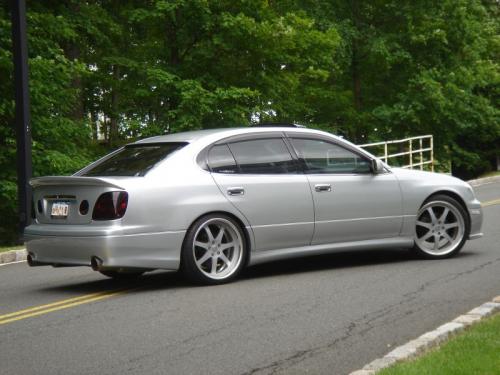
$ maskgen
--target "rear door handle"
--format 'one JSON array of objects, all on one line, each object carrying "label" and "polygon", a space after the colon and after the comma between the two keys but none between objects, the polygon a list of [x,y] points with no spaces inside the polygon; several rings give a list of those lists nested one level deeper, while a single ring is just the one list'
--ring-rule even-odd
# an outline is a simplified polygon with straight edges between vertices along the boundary
[{"label": "rear door handle", "polygon": [[332,189],[330,184],[316,184],[315,187],[315,191],[318,192],[330,192]]},{"label": "rear door handle", "polygon": [[240,196],[244,195],[245,192],[243,187],[229,187],[227,190],[228,195],[233,196]]}]

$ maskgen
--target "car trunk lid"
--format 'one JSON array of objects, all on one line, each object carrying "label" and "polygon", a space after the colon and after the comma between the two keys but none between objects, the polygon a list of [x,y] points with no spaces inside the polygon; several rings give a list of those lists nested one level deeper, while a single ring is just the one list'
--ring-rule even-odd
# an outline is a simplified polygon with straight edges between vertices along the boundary
[{"label": "car trunk lid", "polygon": [[121,191],[125,190],[120,179],[94,177],[64,176],[51,176],[47,177],[41,177],[30,180],[30,184],[34,188],[33,197],[36,219],[39,223],[48,224],[64,225],[73,224],[89,224],[92,220],[92,213],[95,203],[101,194],[111,191]]}]

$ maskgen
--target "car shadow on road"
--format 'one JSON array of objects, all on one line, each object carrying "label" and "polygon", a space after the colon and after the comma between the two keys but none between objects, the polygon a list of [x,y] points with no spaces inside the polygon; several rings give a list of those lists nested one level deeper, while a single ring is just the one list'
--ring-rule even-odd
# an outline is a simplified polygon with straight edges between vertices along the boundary
[{"label": "car shadow on road", "polygon": [[[243,281],[295,274],[309,273],[327,270],[336,270],[348,268],[365,267],[395,263],[418,262],[428,262],[415,256],[412,252],[405,249],[399,250],[372,250],[312,256],[286,260],[276,261],[260,265],[249,267],[243,271],[239,278]],[[84,294],[127,289],[139,293],[143,291],[165,290],[185,288],[204,287],[194,285],[187,281],[181,273],[169,271],[155,271],[146,274],[136,280],[126,281],[109,279],[96,273],[95,279],[83,282],[76,282],[48,288],[41,289],[40,292],[51,293],[55,292],[71,294]],[[458,259],[473,255],[469,252],[462,252],[452,259]]]},{"label": "car shadow on road", "polygon": [[267,263],[251,267],[246,270],[242,276],[244,278],[254,278],[301,273],[348,268],[370,266],[382,264],[408,262],[417,259],[412,253],[405,249],[400,250],[374,250],[350,252],[346,252],[305,257]]},{"label": "car shadow on road", "polygon": [[164,289],[173,289],[193,286],[189,282],[184,279],[180,273],[171,271],[155,271],[144,275],[134,280],[116,280],[105,277],[94,271],[88,271],[95,275],[95,279],[91,281],[67,283],[63,285],[56,286],[40,289],[39,292],[76,294],[90,294],[92,293],[120,291],[122,290],[138,292],[147,290]]},{"label": "car shadow on road", "polygon": [[[349,268],[374,266],[378,265],[394,263],[419,262],[436,262],[436,260],[427,260],[420,258],[414,253],[407,249],[373,250],[337,253],[306,257],[267,263],[251,267],[245,270],[241,277],[245,279],[311,272]],[[466,252],[462,252],[450,260],[463,258],[474,254]]]}]

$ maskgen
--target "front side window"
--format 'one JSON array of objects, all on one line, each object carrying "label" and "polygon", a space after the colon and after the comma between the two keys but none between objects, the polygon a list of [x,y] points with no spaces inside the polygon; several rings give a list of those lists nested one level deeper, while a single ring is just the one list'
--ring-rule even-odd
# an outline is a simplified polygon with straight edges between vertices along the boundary
[{"label": "front side window", "polygon": [[81,176],[143,176],[161,161],[174,152],[186,145],[186,143],[177,143],[147,144],[134,144],[126,146],[114,154],[110,157],[105,159],[84,172]]},{"label": "front side window", "polygon": [[245,174],[284,174],[297,172],[297,166],[284,142],[282,138],[273,138],[269,139],[260,139],[235,142],[228,145],[235,158],[239,168],[239,172]]},{"label": "front side window", "polygon": [[323,140],[315,139],[291,138],[292,144],[298,155],[304,162],[308,173],[315,174],[334,174],[371,173],[370,160],[355,153],[336,144]]}]

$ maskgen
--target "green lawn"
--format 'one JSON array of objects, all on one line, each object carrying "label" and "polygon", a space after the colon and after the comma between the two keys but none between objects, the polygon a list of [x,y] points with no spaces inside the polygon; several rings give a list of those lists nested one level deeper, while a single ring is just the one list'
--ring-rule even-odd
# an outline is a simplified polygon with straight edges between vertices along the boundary
[{"label": "green lawn", "polygon": [[441,346],[425,355],[414,360],[400,363],[386,369],[377,374],[381,375],[432,375],[436,374],[455,375],[493,375],[500,374],[500,314],[496,314],[495,316],[473,326]]},{"label": "green lawn", "polygon": [[0,253],[12,250],[17,250],[24,249],[25,247],[24,245],[21,245],[17,246],[0,246]]}]

